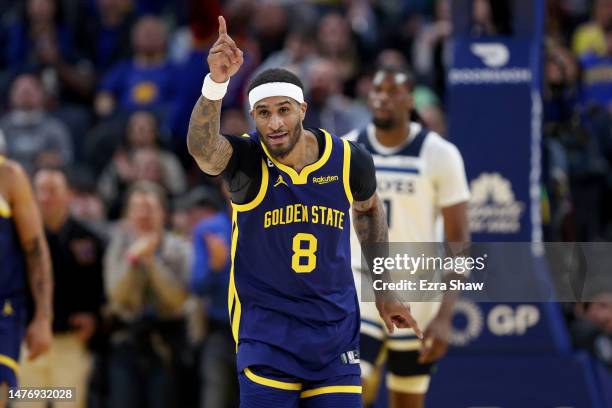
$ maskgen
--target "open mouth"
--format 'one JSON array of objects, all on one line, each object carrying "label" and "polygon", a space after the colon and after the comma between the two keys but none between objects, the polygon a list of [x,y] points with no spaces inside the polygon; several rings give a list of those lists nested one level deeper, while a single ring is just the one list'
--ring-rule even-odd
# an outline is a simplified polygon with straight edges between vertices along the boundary
[{"label": "open mouth", "polygon": [[270,144],[279,144],[283,142],[288,135],[288,132],[275,132],[277,133],[272,133],[267,135],[268,141],[269,139]]}]

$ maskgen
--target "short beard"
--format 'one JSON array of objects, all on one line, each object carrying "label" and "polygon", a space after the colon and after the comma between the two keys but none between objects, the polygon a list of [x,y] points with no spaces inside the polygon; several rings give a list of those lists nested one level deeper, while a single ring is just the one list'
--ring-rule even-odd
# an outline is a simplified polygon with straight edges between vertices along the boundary
[{"label": "short beard", "polygon": [[294,128],[290,135],[289,144],[286,148],[273,148],[264,142],[268,151],[273,157],[277,159],[281,159],[285,157],[290,154],[299,140],[301,133],[301,123],[298,123]]},{"label": "short beard", "polygon": [[375,127],[385,130],[388,130],[394,128],[396,124],[394,120],[392,118],[386,119],[380,119],[374,118],[373,121]]}]

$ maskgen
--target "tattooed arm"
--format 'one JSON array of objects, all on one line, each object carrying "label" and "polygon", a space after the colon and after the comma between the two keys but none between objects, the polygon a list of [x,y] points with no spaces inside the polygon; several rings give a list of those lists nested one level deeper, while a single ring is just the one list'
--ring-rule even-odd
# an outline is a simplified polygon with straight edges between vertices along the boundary
[{"label": "tattooed arm", "polygon": [[[353,226],[357,236],[361,245],[362,253],[369,268],[372,280],[382,280],[386,282],[390,281],[389,273],[385,270],[382,274],[378,275],[373,273],[373,266],[375,257],[388,257],[388,228],[383,204],[376,193],[368,199],[364,201],[354,201],[352,209],[353,221]],[[375,295],[378,297],[383,293],[375,290]]]},{"label": "tattooed arm", "polygon": [[10,173],[11,180],[10,201],[17,230],[26,260],[29,285],[35,305],[34,316],[26,334],[26,340],[30,353],[31,359],[46,351],[50,345],[51,338],[52,304],[52,284],[51,264],[48,246],[44,234],[41,216],[34,200],[28,177],[20,166],[13,162],[7,162],[4,171]]},{"label": "tattooed arm", "polygon": [[[384,257],[388,256],[388,229],[383,205],[378,195],[374,194],[367,200],[353,202],[353,225],[358,238],[361,244],[362,250],[371,271],[374,258],[380,256]],[[412,327],[418,337],[422,337],[422,333],[410,312],[409,306],[405,305],[390,293],[386,291],[375,291],[377,308],[389,332],[393,333],[394,327],[401,328]],[[380,279],[390,283],[389,274],[386,270],[382,275],[374,275],[372,271],[373,280]]]},{"label": "tattooed arm", "polygon": [[187,140],[189,152],[203,171],[210,175],[218,175],[224,170],[228,163],[232,154],[232,146],[224,137],[219,134],[220,128],[220,120],[221,100],[213,101],[208,99],[201,95],[192,112],[188,132]]},{"label": "tattooed arm", "polygon": [[[192,111],[187,138],[188,150],[203,171],[211,175],[218,175],[225,169],[232,155],[232,148],[229,142],[220,135],[220,116],[222,100],[210,100],[201,95]],[[227,33],[226,23],[223,17],[219,17],[219,37],[210,50],[208,57],[211,79],[217,83],[224,83],[237,72],[243,62],[243,53]]]}]

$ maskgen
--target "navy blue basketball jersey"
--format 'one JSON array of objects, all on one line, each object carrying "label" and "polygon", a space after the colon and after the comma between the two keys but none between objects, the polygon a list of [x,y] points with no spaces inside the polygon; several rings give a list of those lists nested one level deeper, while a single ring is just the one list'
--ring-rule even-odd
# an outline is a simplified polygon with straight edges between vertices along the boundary
[{"label": "navy blue basketball jersey", "polygon": [[303,168],[299,173],[271,157],[255,132],[249,136],[261,145],[261,160],[262,182],[257,196],[249,203],[233,205],[232,263],[228,302],[233,334],[237,344],[238,370],[257,365],[269,366],[296,377],[308,380],[317,380],[339,375],[359,374],[358,353],[359,325],[359,308],[350,263],[350,234],[351,224],[349,214],[352,198],[349,182],[350,160],[351,151],[348,143],[324,131],[325,141],[323,152],[317,161]]},{"label": "navy blue basketball jersey", "polygon": [[[12,210],[7,199],[0,194],[0,307],[4,304],[4,300],[10,298],[23,296],[26,285],[26,275],[25,260],[13,218]],[[4,158],[0,155],[0,166],[3,165]]]},{"label": "navy blue basketball jersey", "polygon": [[[0,195],[0,383],[6,383],[11,387],[17,386],[16,374],[18,369],[18,365],[20,346],[24,331],[26,312],[25,302],[26,274],[25,260],[13,218],[13,214],[7,198]],[[4,162],[4,158],[0,155],[0,167]]]}]

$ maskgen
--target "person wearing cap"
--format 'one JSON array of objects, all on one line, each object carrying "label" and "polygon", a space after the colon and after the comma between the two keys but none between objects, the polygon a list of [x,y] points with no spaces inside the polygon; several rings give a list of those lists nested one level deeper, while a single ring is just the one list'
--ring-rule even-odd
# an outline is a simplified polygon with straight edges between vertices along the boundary
[{"label": "person wearing cap", "polygon": [[[201,169],[210,176],[220,175],[228,181],[233,211],[228,307],[236,347],[241,407],[361,407],[361,394],[359,358],[359,306],[351,270],[349,230],[351,206],[354,216],[354,226],[362,243],[386,243],[387,229],[383,206],[376,193],[375,172],[371,156],[361,147],[332,135],[324,129],[303,128],[307,108],[300,79],[288,70],[274,69],[263,71],[253,79],[248,88],[248,99],[256,130],[244,136],[228,136],[219,134],[221,103],[231,77],[239,70],[243,59],[242,52],[228,35],[225,20],[219,16],[219,38],[208,53],[209,73],[205,78],[201,96],[194,106],[189,126],[187,141],[189,151]],[[408,308],[391,293],[376,292],[377,307],[388,328],[411,327],[422,335]],[[371,265],[376,252],[366,251]],[[376,279],[387,280],[389,275],[384,273]]]}]

